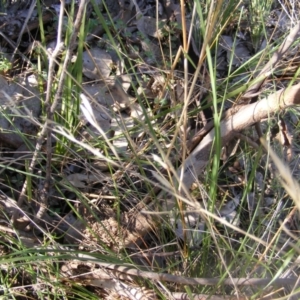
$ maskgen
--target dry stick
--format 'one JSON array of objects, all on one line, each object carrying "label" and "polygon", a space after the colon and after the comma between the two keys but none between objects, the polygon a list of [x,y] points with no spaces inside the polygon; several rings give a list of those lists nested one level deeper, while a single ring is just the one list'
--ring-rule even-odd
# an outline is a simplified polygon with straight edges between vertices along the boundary
[{"label": "dry stick", "polygon": [[[46,136],[47,136],[47,156],[46,179],[41,195],[41,200],[42,202],[38,211],[35,219],[41,219],[47,208],[48,198],[48,194],[47,192],[50,184],[51,176],[51,160],[52,156],[51,149],[52,148],[51,141],[52,128],[51,121],[59,100],[61,99],[67,68],[70,62],[72,53],[76,45],[76,38],[78,34],[83,15],[85,0],[81,0],[78,11],[73,30],[67,50],[56,94],[52,106],[51,103],[51,91],[53,79],[54,61],[59,54],[63,46],[61,34],[62,30],[65,1],[61,0],[61,5],[57,43],[55,50],[49,59],[49,73],[46,99],[45,104],[47,111],[47,120],[42,128],[38,138],[34,154],[28,171],[32,173],[36,163],[37,156],[40,151]],[[25,180],[23,187],[18,200],[18,206],[21,206],[26,197],[27,180]],[[13,217],[14,222],[18,216],[17,210]]]},{"label": "dry stick", "polygon": [[[62,35],[63,20],[65,4],[65,0],[62,0],[61,3],[58,27],[57,42],[55,50],[49,58],[49,62],[48,83],[47,87],[45,105],[47,118],[46,120],[40,136],[39,142],[43,143],[46,135],[47,147],[46,170],[45,182],[43,188],[39,192],[39,196],[40,204],[39,209],[33,221],[37,222],[42,219],[46,212],[48,204],[48,195],[50,187],[51,181],[51,161],[52,157],[51,140],[52,142],[51,133],[51,122],[53,118],[50,111],[51,107],[52,85],[54,77],[54,73],[55,61],[58,56],[63,48]],[[64,72],[62,70],[62,75]],[[58,90],[56,94],[57,96]]]},{"label": "dry stick", "polygon": [[[292,44],[299,37],[300,23],[299,21],[290,32],[288,36],[286,37],[277,51],[275,51],[270,60],[265,66],[257,75],[253,75],[258,78],[265,78],[260,80],[259,80],[254,84],[246,91],[242,97],[242,99],[251,99],[251,102],[256,102],[258,98],[259,91],[264,83],[266,78],[274,71],[276,66],[286,53],[288,51]],[[262,132],[259,123],[255,123],[255,128],[259,137],[262,137]]]},{"label": "dry stick", "polygon": [[[223,145],[227,143],[234,137],[236,132],[239,132],[261,120],[275,114],[278,110],[282,110],[290,106],[296,105],[300,104],[300,83],[289,88],[280,90],[256,103],[243,106],[237,113],[221,121],[220,128],[221,141]],[[194,149],[185,162],[184,169],[180,167],[177,172],[172,181],[176,182],[182,172],[184,175],[182,179],[184,185],[187,190],[191,187],[192,183],[197,180],[198,177],[205,168],[209,160],[214,139],[215,133],[214,128],[205,136],[198,146]],[[123,247],[134,247],[141,242],[139,239],[156,226],[156,220],[151,215],[147,215],[142,212],[134,214],[134,227],[130,233],[125,238]],[[149,206],[149,210],[158,205],[162,206],[166,212],[170,212],[175,206],[175,201],[162,190],[157,196],[156,202],[153,200]]]},{"label": "dry stick", "polygon": [[[156,281],[160,281],[171,282],[179,284],[190,285],[216,285],[221,283],[225,285],[253,286],[265,286],[271,283],[276,286],[280,286],[288,284],[293,284],[297,282],[298,278],[276,278],[278,279],[270,278],[238,278],[226,279],[222,280],[219,278],[192,278],[181,276],[173,275],[166,273],[158,273],[147,271],[139,270],[134,267],[130,266],[113,264],[91,260],[96,264],[107,269],[111,270],[117,278],[123,278],[124,274],[127,276],[136,276],[149,279]],[[93,278],[97,277],[97,271],[95,270],[91,277]],[[99,273],[101,273],[101,269],[99,269]],[[85,275],[88,277],[90,275]]]},{"label": "dry stick", "polygon": [[[36,216],[36,219],[41,220],[46,211],[48,202],[48,196],[51,183],[51,175],[52,153],[52,143],[53,119],[54,113],[59,102],[61,100],[64,87],[64,84],[67,73],[67,69],[69,65],[71,60],[72,54],[76,46],[76,39],[79,32],[82,20],[84,13],[84,9],[86,4],[86,0],[81,0],[79,6],[77,14],[74,24],[73,31],[71,35],[69,44],[66,50],[66,54],[59,80],[58,85],[57,91],[54,98],[52,105],[50,107],[50,101],[47,110],[47,120],[46,124],[47,137],[47,157],[46,172],[46,176],[43,189],[41,195],[41,200],[42,202]],[[65,0],[61,0],[61,5],[62,19],[59,25],[61,27],[58,33],[58,40],[57,44],[61,40],[63,20],[63,9],[65,4]]]},{"label": "dry stick", "polygon": [[[107,268],[103,267],[93,270],[93,272],[86,272],[81,274],[77,274],[73,277],[68,266],[63,266],[62,268],[67,274],[63,280],[64,281],[68,281],[68,274],[72,281],[78,282],[80,284],[93,286],[98,287],[105,289],[112,290],[116,282],[119,282],[120,284],[125,283],[127,291],[131,290],[131,296],[134,290],[136,291],[134,299],[154,299],[148,295],[146,290],[138,288],[139,287],[134,288],[133,285],[127,284],[134,281],[134,276],[141,276],[148,279],[158,281],[157,277],[155,272],[152,276],[148,274],[144,274],[143,271],[139,271],[134,268],[130,268],[130,272],[132,272],[132,275],[127,274],[128,266],[126,269],[125,273],[109,269],[111,269],[112,265]],[[225,295],[220,296],[204,294],[193,294],[193,299],[198,299],[203,300],[207,299],[214,300],[245,300],[249,298],[238,296],[223,296]],[[187,293],[178,293],[168,292],[167,295],[172,297],[170,299],[191,299]],[[181,277],[177,275],[179,282]],[[167,279],[169,274],[165,274]],[[173,282],[173,278],[171,278],[171,282]],[[184,277],[185,280],[189,278]],[[116,266],[117,269],[120,266]],[[209,279],[203,279],[206,280],[211,280]],[[238,279],[233,279],[234,281]],[[77,262],[74,264],[78,264]],[[252,279],[248,279],[248,281]]]},{"label": "dry stick", "polygon": [[[289,34],[282,43],[278,50],[274,53],[271,59],[259,73],[256,77],[261,79],[252,85],[245,93],[241,98],[251,98],[255,97],[260,94],[258,91],[266,78],[270,71],[274,70],[275,67],[298,37],[299,37],[300,33],[300,22],[295,25],[295,26],[290,32]],[[205,125],[192,139],[188,146],[190,152],[192,151],[208,132],[212,129],[214,125],[214,121],[211,121]],[[233,112],[231,111],[237,109],[236,108],[230,109],[224,113],[224,117],[225,117]]]},{"label": "dry stick", "polygon": [[[202,294],[194,294],[194,292],[192,295],[192,299],[195,300],[237,300],[245,300],[249,299],[248,297],[240,296],[231,296],[233,295],[227,296],[210,295]],[[172,299],[175,300],[189,300],[191,299],[190,294],[178,292],[171,292]]]},{"label": "dry stick", "polygon": [[[300,83],[289,88],[280,90],[258,102],[244,106],[235,114],[227,119],[222,120],[220,124],[220,132],[223,145],[229,142],[234,136],[235,132],[239,132],[248,127],[265,118],[266,118],[280,110],[284,109],[290,106],[300,104]],[[189,189],[192,183],[197,179],[199,175],[205,167],[209,159],[215,134],[215,130],[213,128],[204,138],[199,145],[195,148],[186,161],[186,166],[183,171],[185,175],[184,178],[184,183],[187,189]],[[183,172],[180,167],[177,173]]]},{"label": "dry stick", "polygon": [[[61,35],[63,22],[64,6],[65,1],[61,1],[61,7],[59,19],[59,24],[57,40],[57,44],[55,49],[51,55],[49,55],[49,65],[48,82],[47,89],[46,93],[45,106],[47,110],[47,118],[48,116],[48,110],[50,106],[51,102],[51,92],[54,74],[55,61],[61,51],[63,47],[63,43],[61,41]],[[47,119],[39,134],[39,137],[36,144],[35,149],[28,171],[32,173],[34,168],[36,164],[37,157],[40,152],[43,143],[47,135],[48,129],[48,121]],[[20,208],[25,199],[26,201],[27,178],[26,178],[21,191],[20,195],[18,199],[18,205]],[[47,205],[47,199],[44,199],[43,195],[46,191],[42,191],[40,208],[37,214],[41,216],[46,209]],[[16,211],[13,216],[13,222],[15,222],[18,216],[18,211]]]}]

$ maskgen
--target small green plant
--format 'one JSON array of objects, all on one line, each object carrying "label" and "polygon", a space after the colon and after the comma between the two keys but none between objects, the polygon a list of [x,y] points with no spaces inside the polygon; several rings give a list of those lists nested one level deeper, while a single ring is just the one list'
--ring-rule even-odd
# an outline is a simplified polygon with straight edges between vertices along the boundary
[{"label": "small green plant", "polygon": [[267,17],[269,16],[271,8],[273,1],[268,0],[266,1],[253,0],[249,1],[249,15],[251,26],[251,33],[253,44],[254,49],[257,51],[262,41],[262,39],[265,35],[265,26],[266,26],[265,22]]},{"label": "small green plant", "polygon": [[12,63],[2,54],[0,54],[0,71],[1,73],[5,73],[12,69]]}]

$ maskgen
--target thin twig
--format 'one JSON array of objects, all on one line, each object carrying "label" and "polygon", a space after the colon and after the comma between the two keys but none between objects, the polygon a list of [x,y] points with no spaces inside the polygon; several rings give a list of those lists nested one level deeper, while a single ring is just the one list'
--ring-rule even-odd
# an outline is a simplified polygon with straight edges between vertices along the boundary
[{"label": "thin twig", "polygon": [[36,0],[32,0],[32,2],[29,9],[27,13],[27,16],[22,27],[18,37],[15,49],[11,57],[11,62],[13,62],[14,57],[17,52],[17,48],[18,49],[24,32],[31,17],[34,10],[36,4]]},{"label": "thin twig", "polygon": [[[41,220],[47,209],[48,203],[48,196],[51,183],[51,171],[52,149],[52,134],[51,125],[53,118],[53,114],[51,114],[52,85],[53,84],[54,76],[55,61],[58,56],[61,52],[64,45],[62,41],[63,20],[64,14],[65,2],[66,1],[62,0],[61,3],[58,27],[57,41],[56,46],[52,54],[49,58],[48,84],[47,87],[45,105],[47,118],[45,124],[44,123],[45,133],[41,135],[41,142],[45,141],[44,140],[44,135],[46,135],[47,147],[46,175],[43,188],[39,193],[40,206],[35,218],[35,221]],[[61,72],[64,74],[64,71]]]},{"label": "thin twig", "polygon": [[[54,113],[59,102],[61,100],[64,87],[64,84],[67,73],[67,69],[70,63],[72,54],[76,46],[76,39],[79,32],[82,20],[84,14],[84,10],[87,0],[81,0],[79,6],[76,18],[74,23],[74,27],[73,31],[71,35],[69,44],[66,50],[66,55],[64,61],[57,88],[52,105],[47,107],[47,121],[48,125],[47,128],[47,155],[46,176],[44,185],[41,196],[42,204],[36,216],[37,219],[41,219],[43,215],[46,211],[48,200],[49,190],[51,183],[51,176],[52,154],[52,141],[53,123],[53,119]],[[62,37],[63,17],[63,12],[65,4],[65,0],[61,0],[61,4],[60,17],[59,27],[57,39],[57,45],[61,44]]]},{"label": "thin twig", "polygon": [[[47,119],[41,130],[37,141],[36,146],[31,163],[29,167],[29,172],[33,172],[38,154],[46,137],[47,137],[47,158],[46,177],[44,186],[41,192],[41,199],[40,208],[36,215],[36,219],[41,219],[47,208],[48,198],[48,192],[51,180],[51,170],[52,146],[51,142],[52,128],[52,122],[54,113],[59,102],[60,101],[64,85],[64,81],[67,73],[67,69],[70,62],[72,53],[76,46],[76,40],[83,17],[84,7],[86,4],[86,0],[81,0],[71,36],[69,44],[66,50],[66,54],[59,81],[57,91],[51,106],[51,100],[52,84],[54,76],[54,68],[56,59],[63,47],[62,38],[62,30],[65,1],[61,0],[61,8],[60,12],[58,34],[56,47],[54,51],[49,57],[49,68],[48,83],[45,104],[47,115]],[[20,207],[26,198],[27,180],[25,180],[18,201],[18,206]],[[17,219],[18,215],[16,212],[13,216],[13,222]]]},{"label": "thin twig", "polygon": [[[147,271],[138,270],[134,267],[130,266],[113,264],[110,263],[100,262],[97,260],[91,260],[93,262],[102,267],[112,270],[114,274],[117,278],[122,277],[122,273],[127,275],[150,279],[156,281],[162,281],[171,282],[179,284],[194,285],[202,285],[206,286],[209,285],[211,286],[221,284],[227,285],[250,286],[265,286],[272,282],[272,285],[279,286],[290,284],[294,284],[297,282],[298,278],[237,278],[225,279],[223,280],[219,278],[192,278],[181,276],[173,275],[166,273],[158,273]],[[85,260],[86,258],[89,262],[92,256],[80,255],[81,256],[80,260]]]}]

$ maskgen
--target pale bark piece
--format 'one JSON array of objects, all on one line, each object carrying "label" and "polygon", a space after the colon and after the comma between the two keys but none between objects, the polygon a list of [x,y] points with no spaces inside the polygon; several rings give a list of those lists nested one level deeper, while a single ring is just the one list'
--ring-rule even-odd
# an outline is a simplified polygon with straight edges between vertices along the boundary
[{"label": "pale bark piece", "polygon": [[[228,117],[221,122],[220,127],[222,143],[224,145],[230,141],[234,136],[235,132],[238,132],[268,117],[281,110],[294,105],[300,104],[300,83],[288,89],[282,89],[258,102],[244,106],[240,109],[236,108],[236,113]],[[189,189],[192,183],[197,180],[198,176],[207,165],[215,135],[215,130],[213,129],[205,136],[198,146],[194,149],[185,162],[183,166],[179,168],[177,174],[179,178],[182,171],[184,173],[183,182],[186,188]]]},{"label": "pale bark piece", "polygon": [[88,51],[83,52],[83,74],[87,77],[91,79],[104,79],[108,78],[111,72],[111,67],[113,63],[111,56],[107,51],[100,49],[97,48],[93,48]]},{"label": "pale bark piece", "polygon": [[[146,118],[143,110],[140,104],[138,103],[133,103],[130,108],[131,108],[131,112],[130,114],[131,118],[138,120],[139,122],[141,121],[145,121]],[[150,111],[146,111],[149,112],[148,117],[151,117],[151,113]]]}]

